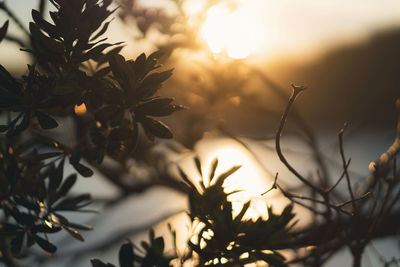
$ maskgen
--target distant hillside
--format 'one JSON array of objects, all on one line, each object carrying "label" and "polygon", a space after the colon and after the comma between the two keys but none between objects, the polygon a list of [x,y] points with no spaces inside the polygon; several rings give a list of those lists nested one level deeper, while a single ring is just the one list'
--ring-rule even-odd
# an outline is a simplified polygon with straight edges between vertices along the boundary
[{"label": "distant hillside", "polygon": [[361,43],[356,45],[340,47],[329,52],[314,62],[303,66],[298,66],[280,71],[280,77],[272,77],[280,84],[286,86],[292,82],[305,85],[311,89],[306,95],[300,98],[298,103],[306,117],[322,126],[335,126],[347,120],[357,126],[368,125],[392,127],[396,120],[394,103],[396,98],[400,98],[400,28],[374,34],[368,42]]}]

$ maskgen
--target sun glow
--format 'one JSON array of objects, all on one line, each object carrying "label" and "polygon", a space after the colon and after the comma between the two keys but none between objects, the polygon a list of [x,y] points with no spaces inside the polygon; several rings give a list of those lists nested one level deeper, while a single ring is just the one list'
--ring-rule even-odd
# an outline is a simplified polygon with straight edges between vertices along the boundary
[{"label": "sun glow", "polygon": [[206,41],[210,49],[215,55],[225,51],[230,58],[240,59],[248,57],[253,52],[256,50],[258,42],[257,38],[261,35],[259,31],[259,24],[249,10],[246,5],[239,3],[235,7],[231,7],[223,3],[211,7],[207,12],[201,30],[201,35]]},{"label": "sun glow", "polygon": [[206,154],[204,155],[206,160],[204,166],[208,166],[216,158],[218,158],[219,162],[216,175],[225,171],[236,165],[241,165],[241,168],[227,179],[224,185],[226,192],[230,192],[240,190],[240,192],[230,195],[228,199],[232,201],[234,214],[238,214],[244,203],[251,199],[251,205],[244,218],[250,218],[255,219],[261,216],[267,219],[267,205],[271,205],[271,201],[274,202],[267,196],[260,195],[272,186],[272,177],[267,177],[260,167],[253,160],[252,155],[240,146],[230,140],[211,140],[208,141]]}]

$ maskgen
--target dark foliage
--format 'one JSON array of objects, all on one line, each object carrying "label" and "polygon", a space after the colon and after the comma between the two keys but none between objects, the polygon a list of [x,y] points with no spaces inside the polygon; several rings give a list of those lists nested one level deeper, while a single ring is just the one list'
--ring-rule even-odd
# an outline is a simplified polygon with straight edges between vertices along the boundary
[{"label": "dark foliage", "polygon": [[[13,77],[4,67],[0,65],[0,111],[5,124],[0,125],[0,131],[5,133],[0,137],[0,205],[3,218],[0,225],[1,247],[2,260],[11,265],[13,255],[18,256],[24,248],[36,244],[49,253],[55,253],[57,249],[49,240],[48,235],[64,230],[77,240],[84,240],[77,230],[91,230],[91,227],[70,222],[62,213],[66,211],[79,211],[92,202],[89,194],[74,195],[69,192],[77,180],[77,174],[64,176],[64,166],[67,160],[81,176],[88,177],[93,176],[93,171],[82,163],[82,158],[89,162],[95,161],[101,163],[105,155],[116,158],[122,157],[134,152],[138,141],[139,123],[150,137],[171,138],[172,134],[167,126],[151,116],[167,116],[183,107],[172,104],[173,99],[155,97],[162,83],[171,76],[172,70],[157,72],[159,53],[154,53],[147,57],[143,54],[134,61],[125,59],[118,54],[121,49],[120,43],[114,44],[105,43],[106,38],[102,38],[110,22],[105,20],[115,11],[108,10],[112,1],[95,1],[91,0],[71,1],[55,0],[51,2],[57,11],[49,12],[53,22],[45,21],[39,11],[32,10],[33,21],[29,26],[32,48],[23,49],[33,55],[35,63],[28,66],[28,74],[19,79]],[[75,116],[73,108],[78,105],[85,105],[87,117],[92,128],[91,133],[83,143],[72,147],[59,141],[45,130],[56,129],[65,118]],[[0,40],[4,38],[7,32],[8,22],[0,30]],[[97,67],[89,70],[90,62],[95,62]]]},{"label": "dark foliage", "polygon": [[[149,235],[150,243],[142,241],[141,245],[142,249],[135,247],[130,241],[123,244],[119,251],[119,259],[120,267],[127,267],[140,266],[144,267],[151,266],[167,267],[172,266],[170,263],[176,256],[171,256],[165,255],[164,248],[164,239],[161,237],[155,237],[154,231],[152,229]],[[111,267],[116,265],[106,264],[101,261],[97,259],[92,259],[91,262],[93,267]]]},{"label": "dark foliage", "polygon": [[[358,187],[351,181],[349,169],[350,161],[344,153],[344,128],[338,134],[342,174],[337,180],[332,180],[315,136],[294,105],[296,98],[305,88],[293,85],[294,92],[285,110],[275,137],[276,151],[280,160],[302,185],[304,190],[284,188],[277,180],[267,192],[277,188],[291,203],[279,213],[274,213],[272,207],[267,208],[268,218],[246,219],[245,215],[251,204],[246,202],[238,214],[234,214],[229,196],[238,192],[225,192],[224,181],[241,167],[236,166],[216,176],[217,159],[211,165],[208,179],[204,179],[200,160],[195,157],[195,165],[202,179],[197,182],[178,168],[180,178],[173,174],[163,161],[148,155],[158,138],[172,139],[172,131],[157,117],[167,117],[185,107],[174,104],[173,98],[158,97],[159,89],[172,76],[172,69],[165,70],[161,64],[177,48],[197,49],[196,32],[188,27],[171,27],[176,23],[184,24],[189,20],[182,8],[183,1],[173,1],[180,11],[175,17],[158,10],[151,12],[131,0],[118,0],[125,9],[118,15],[126,22],[133,18],[144,36],[153,26],[173,40],[157,47],[163,50],[148,55],[142,54],[132,61],[121,55],[123,43],[107,43],[105,38],[113,13],[111,0],[40,0],[38,10],[32,10],[33,21],[26,30],[4,3],[0,1],[0,7],[20,29],[28,35],[29,42],[16,39],[8,34],[8,20],[0,28],[0,40],[14,41],[24,46],[22,50],[30,54],[33,60],[22,77],[16,78],[0,64],[0,212],[0,262],[15,267],[21,258],[32,255],[37,260],[30,247],[36,245],[49,254],[55,254],[58,248],[51,241],[51,235],[64,230],[79,241],[85,241],[79,231],[92,230],[90,226],[74,223],[67,218],[66,212],[91,212],[87,208],[92,201],[89,193],[73,194],[72,189],[80,176],[91,177],[96,170],[121,190],[121,195],[106,204],[110,206],[133,194],[140,193],[156,185],[166,186],[187,195],[189,202],[188,215],[195,230],[187,241],[186,251],[180,252],[176,247],[176,233],[171,230],[175,243],[175,250],[169,253],[163,237],[157,236],[151,229],[148,242],[143,241],[140,248],[128,240],[121,247],[119,253],[120,267],[141,266],[170,266],[191,261],[194,266],[241,266],[245,264],[262,262],[271,266],[287,266],[293,263],[299,263],[305,266],[320,266],[342,247],[349,247],[354,259],[353,266],[361,266],[361,257],[367,246],[376,238],[398,234],[398,207],[400,178],[396,158],[400,148],[400,122],[394,143],[376,162],[370,163],[371,175]],[[189,124],[201,124],[198,130],[188,134],[188,143],[190,147],[203,136],[209,115],[215,126],[219,118],[211,109],[242,93],[245,81],[239,77],[223,77],[214,68],[209,70],[212,89],[207,90],[204,83],[199,87],[207,105],[202,107],[203,113],[188,115]],[[290,110],[313,153],[313,160],[319,165],[318,180],[303,175],[292,166],[281,149],[280,142]],[[131,184],[124,180],[133,159],[151,169],[148,181]],[[294,205],[307,209],[315,220],[302,228],[293,228]],[[76,129],[73,142],[67,141],[56,131],[67,124],[67,120],[72,120]],[[261,73],[254,74],[286,101],[286,95],[282,89]],[[251,151],[247,144],[219,124],[217,129]],[[46,3],[52,4],[51,21],[43,19]],[[91,262],[93,267],[112,266],[94,258]],[[78,174],[65,175],[64,167],[71,165]],[[284,258],[282,250],[292,250],[295,257]],[[337,189],[340,183],[346,183],[347,195]],[[185,40],[173,42],[175,34],[185,35]],[[219,86],[233,89],[228,93],[218,92]],[[112,169],[104,159],[115,163]],[[210,1],[206,9],[219,1]],[[383,263],[390,264],[398,262],[394,259]],[[248,97],[252,105],[255,98]],[[77,112],[79,106],[84,112]]]}]

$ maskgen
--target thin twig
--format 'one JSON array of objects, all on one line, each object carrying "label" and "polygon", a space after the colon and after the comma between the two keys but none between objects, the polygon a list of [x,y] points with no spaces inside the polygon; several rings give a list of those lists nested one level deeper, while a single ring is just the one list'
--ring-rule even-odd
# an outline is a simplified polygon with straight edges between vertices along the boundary
[{"label": "thin twig", "polygon": [[349,174],[347,170],[347,166],[346,159],[344,154],[343,139],[344,128],[340,130],[338,134],[339,140],[339,145],[340,153],[342,161],[344,172],[346,178],[349,194],[350,192],[350,195],[352,203],[352,210],[353,214],[357,214],[358,212],[355,202],[355,199],[350,180],[350,178]]},{"label": "thin twig", "polygon": [[281,137],[288,115],[290,110],[298,94],[304,90],[306,88],[292,85],[293,89],[293,93],[289,101],[283,116],[282,117],[279,128],[276,134],[275,143],[276,147],[276,151],[280,160],[289,170],[291,172],[303,183],[309,187],[320,193],[322,196],[324,193],[324,191],[314,185],[301,175],[296,169],[291,166],[283,154],[281,149],[280,142]]},{"label": "thin twig", "polygon": [[[295,121],[304,132],[309,140],[307,142],[312,150],[314,155],[314,159],[318,165],[321,170],[324,181],[323,187],[327,187],[328,182],[330,177],[327,166],[325,162],[324,157],[321,152],[317,139],[313,131],[310,126],[309,126],[301,115],[298,109],[293,105],[292,110],[293,116]],[[286,100],[287,96],[284,89],[277,84],[264,73],[256,69],[255,68],[254,73],[258,75],[266,85],[282,99]]]},{"label": "thin twig", "polygon": [[270,188],[265,192],[260,195],[264,196],[265,195],[274,189],[277,189],[277,183],[278,173],[276,173],[274,181],[271,187],[272,188]]},{"label": "thin twig", "polygon": [[351,203],[362,200],[369,197],[371,194],[372,193],[368,192],[367,193],[358,198],[350,200],[340,204],[335,205],[340,208],[345,206]]},{"label": "thin twig", "polygon": [[326,193],[329,193],[337,187],[344,177],[346,173],[351,162],[351,158],[349,158],[349,161],[348,159],[346,166],[345,164],[344,169],[341,176],[339,178],[336,183],[327,190],[326,189]]}]

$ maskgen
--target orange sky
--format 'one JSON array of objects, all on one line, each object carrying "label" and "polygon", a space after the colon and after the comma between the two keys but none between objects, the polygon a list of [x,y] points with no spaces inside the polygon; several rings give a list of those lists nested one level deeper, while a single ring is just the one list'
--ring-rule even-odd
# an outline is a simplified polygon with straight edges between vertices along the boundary
[{"label": "orange sky", "polygon": [[[315,54],[335,45],[345,42],[352,42],[365,39],[375,31],[389,27],[400,26],[400,2],[396,0],[339,0],[331,1],[299,0],[295,1],[287,0],[238,0],[248,17],[241,18],[245,28],[251,18],[253,24],[257,25],[255,31],[252,26],[258,44],[249,59],[263,59],[276,58],[283,55],[287,57],[307,54],[311,51]],[[4,42],[0,50],[0,64],[10,67],[24,66],[28,57],[23,52],[19,52],[17,46]],[[30,18],[30,9],[36,7],[36,0],[14,0],[6,2],[23,20],[27,25]],[[110,41],[121,41],[131,34],[131,30],[125,28],[115,19],[110,30]],[[146,46],[132,44],[126,48],[127,52],[138,53]],[[167,0],[147,0],[141,2],[152,5],[159,5]],[[6,19],[4,13],[0,13],[0,24]],[[10,30],[15,32],[15,27],[11,26]],[[198,0],[187,0],[193,2]]]}]

